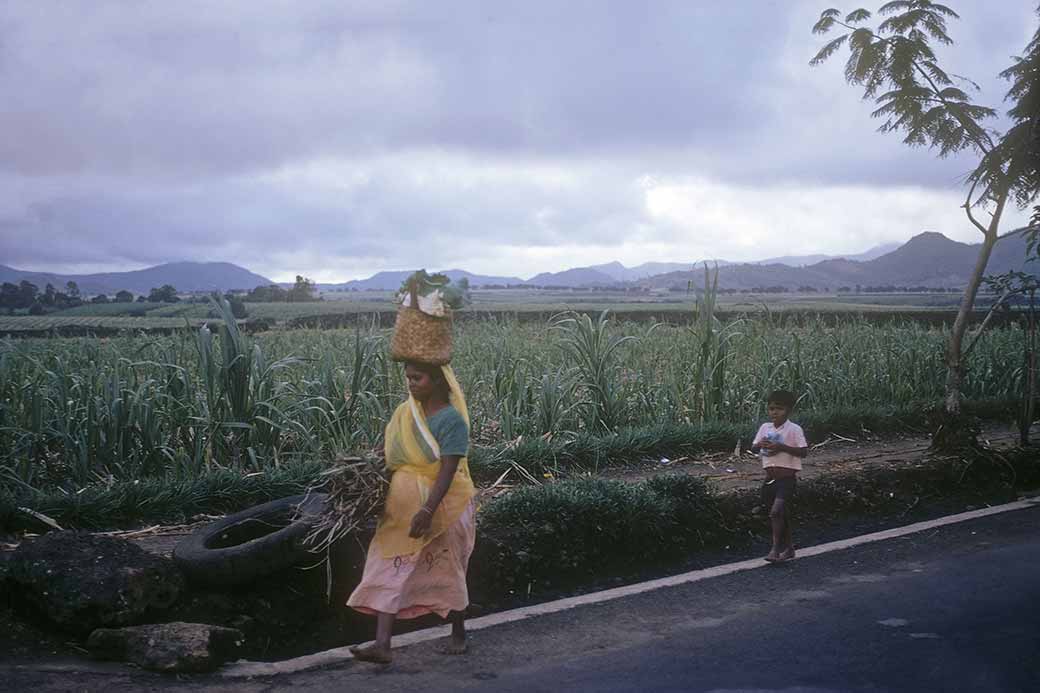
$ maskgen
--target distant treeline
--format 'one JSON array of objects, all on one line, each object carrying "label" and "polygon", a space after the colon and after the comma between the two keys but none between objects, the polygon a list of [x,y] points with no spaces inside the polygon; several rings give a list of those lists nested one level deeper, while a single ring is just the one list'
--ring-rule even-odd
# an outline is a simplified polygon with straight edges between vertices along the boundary
[{"label": "distant treeline", "polygon": [[[170,284],[151,288],[148,294],[135,294],[128,290],[120,290],[111,295],[100,293],[85,299],[76,281],[68,281],[61,291],[48,282],[42,291],[36,284],[24,279],[20,283],[4,282],[0,286],[0,310],[12,315],[16,311],[26,311],[32,315],[40,315],[78,307],[86,303],[97,304],[120,303],[176,303],[182,300],[177,288]],[[321,301],[316,285],[312,280],[298,275],[294,286],[288,289],[275,285],[257,287],[248,292],[236,291],[227,292],[225,296],[231,303],[236,317],[245,317],[246,312],[242,302],[298,302]],[[208,294],[197,294],[188,300],[195,302],[209,301]]]}]

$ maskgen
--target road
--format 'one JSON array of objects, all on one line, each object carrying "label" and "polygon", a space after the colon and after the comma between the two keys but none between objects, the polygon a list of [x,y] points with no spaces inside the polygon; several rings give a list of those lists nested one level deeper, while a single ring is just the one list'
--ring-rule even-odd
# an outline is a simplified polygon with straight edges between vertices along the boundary
[{"label": "road", "polygon": [[[789,568],[772,605],[766,599],[712,628],[694,627],[673,631],[667,638],[508,676],[496,690],[525,692],[571,690],[622,691],[644,690],[667,691],[777,690],[824,691],[1039,691],[1040,682],[1040,534],[1033,533],[1008,542],[974,541],[974,550],[931,553],[925,562],[908,554],[853,564],[838,559],[840,572]],[[957,540],[975,540],[970,532],[958,534]]]},{"label": "road", "polygon": [[24,670],[1,672],[8,690],[104,690],[110,693],[126,690],[317,691],[444,691],[479,690],[533,693],[545,691],[1040,691],[1040,506],[910,536],[672,588],[488,629],[474,634],[471,653],[464,657],[442,657],[433,642],[401,649],[394,664],[386,669],[352,662],[335,668],[240,682],[207,677],[178,680],[137,673],[43,673]]}]

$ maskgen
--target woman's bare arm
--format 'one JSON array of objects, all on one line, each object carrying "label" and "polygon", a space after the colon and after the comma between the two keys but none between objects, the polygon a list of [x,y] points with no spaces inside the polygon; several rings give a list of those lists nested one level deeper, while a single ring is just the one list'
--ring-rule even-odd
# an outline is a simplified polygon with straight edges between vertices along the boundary
[{"label": "woman's bare arm", "polygon": [[453,455],[443,455],[441,459],[441,467],[430,493],[428,500],[419,510],[413,518],[409,535],[414,538],[420,537],[428,532],[433,516],[450,487],[461,460],[461,456]]}]

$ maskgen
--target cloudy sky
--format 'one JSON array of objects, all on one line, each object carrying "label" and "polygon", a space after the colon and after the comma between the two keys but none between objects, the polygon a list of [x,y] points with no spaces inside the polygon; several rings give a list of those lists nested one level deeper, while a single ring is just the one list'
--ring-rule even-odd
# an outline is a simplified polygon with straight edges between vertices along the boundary
[{"label": "cloudy sky", "polygon": [[[320,281],[354,279],[384,269],[461,267],[475,272],[523,276],[601,262],[690,261],[707,257],[748,260],[784,254],[855,252],[931,229],[973,243],[977,235],[963,217],[961,176],[973,166],[970,156],[938,161],[926,150],[907,150],[895,135],[879,135],[859,92],[842,81],[842,58],[818,69],[807,63],[823,41],[809,30],[832,0],[475,1],[314,1],[136,2],[5,0],[0,15],[0,264],[41,271],[76,272],[133,269],[174,260],[231,261],[280,281],[301,272]],[[957,44],[941,53],[948,66],[982,84],[978,101],[1000,107],[1007,84],[995,78],[1035,31],[1034,0],[948,0],[963,17],[949,28]],[[1016,211],[1006,229],[1025,221]]]}]

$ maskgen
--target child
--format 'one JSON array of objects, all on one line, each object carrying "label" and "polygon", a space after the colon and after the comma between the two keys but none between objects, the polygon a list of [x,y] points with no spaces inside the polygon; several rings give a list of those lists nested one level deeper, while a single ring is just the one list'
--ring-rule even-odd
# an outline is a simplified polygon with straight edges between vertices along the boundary
[{"label": "child", "polygon": [[760,454],[766,475],[762,492],[764,504],[769,510],[772,538],[772,547],[765,560],[771,562],[782,562],[795,558],[795,552],[791,534],[792,506],[796,483],[796,474],[802,467],[801,459],[807,456],[808,448],[802,428],[788,419],[796,403],[796,396],[788,391],[778,390],[769,394],[767,404],[770,421],[760,426],[751,447],[752,452]]}]

